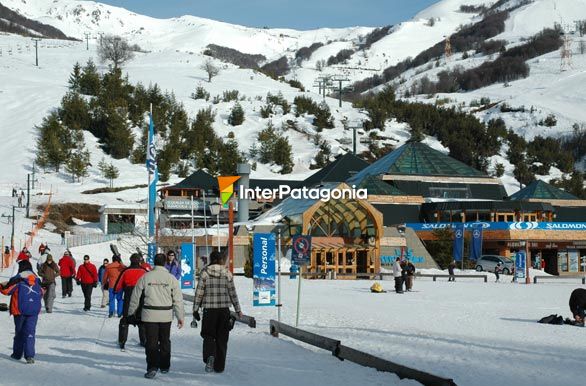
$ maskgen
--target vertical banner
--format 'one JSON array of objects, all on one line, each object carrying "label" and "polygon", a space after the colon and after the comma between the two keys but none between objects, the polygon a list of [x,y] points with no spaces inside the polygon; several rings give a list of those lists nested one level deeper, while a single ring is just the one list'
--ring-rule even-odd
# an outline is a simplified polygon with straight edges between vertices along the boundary
[{"label": "vertical banner", "polygon": [[156,188],[158,180],[158,171],[156,157],[156,150],[154,142],[154,125],[152,113],[149,114],[150,118],[146,164],[148,172],[148,181],[149,185],[148,200],[149,207],[148,208],[148,233],[149,237],[154,237],[155,233],[155,214],[156,192]]},{"label": "vertical banner", "polygon": [[192,289],[195,287],[194,272],[194,258],[193,254],[194,248],[191,243],[181,243],[181,257],[180,261],[181,271],[181,289]]},{"label": "vertical banner", "polygon": [[453,259],[456,261],[462,261],[463,257],[464,243],[464,224],[459,224],[454,226],[454,232],[453,255]]},{"label": "vertical banner", "polygon": [[475,261],[479,259],[482,254],[483,229],[482,226],[474,226],[472,229],[472,241],[470,251],[470,260]]},{"label": "vertical banner", "polygon": [[275,277],[275,254],[276,250],[275,243],[275,237],[274,233],[260,234],[255,233],[253,243],[253,306],[276,306]]},{"label": "vertical banner", "polygon": [[[516,253],[515,258],[515,276],[518,282],[523,284],[526,277],[526,253],[523,251],[521,251]],[[523,278],[523,281],[518,280]]]},{"label": "vertical banner", "polygon": [[154,259],[157,252],[156,244],[154,243],[148,243],[147,252],[147,261],[153,268],[154,266]]}]

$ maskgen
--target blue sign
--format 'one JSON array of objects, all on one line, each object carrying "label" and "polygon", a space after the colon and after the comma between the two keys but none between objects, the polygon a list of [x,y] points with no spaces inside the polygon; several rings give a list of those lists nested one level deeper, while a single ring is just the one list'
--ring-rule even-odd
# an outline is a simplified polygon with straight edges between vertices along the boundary
[{"label": "blue sign", "polygon": [[194,263],[194,252],[195,246],[190,243],[182,243],[181,248],[181,258],[180,262],[181,270],[181,289],[193,289],[195,286]]},{"label": "blue sign", "polygon": [[464,227],[460,224],[455,226],[454,234],[453,249],[453,259],[456,261],[462,261],[463,257],[464,247]]},{"label": "blue sign", "polygon": [[148,243],[147,252],[147,262],[152,266],[154,266],[154,259],[157,252],[157,248],[155,243]]},{"label": "blue sign", "polygon": [[292,253],[291,258],[293,263],[300,266],[307,265],[310,263],[311,253],[311,236],[302,235],[298,235],[292,237]]},{"label": "blue sign", "polygon": [[472,241],[470,251],[470,260],[476,261],[482,254],[482,243],[483,229],[480,225],[472,228]]},{"label": "blue sign", "polygon": [[[422,256],[413,256],[413,249],[409,248],[406,248],[405,253],[402,257],[414,264],[422,264],[425,262],[425,258]],[[382,255],[380,258],[382,264],[386,264],[391,265],[396,261],[396,258],[401,258],[402,256],[401,249],[395,249],[394,255]]]},{"label": "blue sign", "polygon": [[[463,224],[466,229],[477,227],[480,227],[484,230],[510,230],[514,231],[537,230],[557,230],[562,231],[566,230],[577,231],[586,231],[586,222],[517,222],[470,222]],[[453,228],[463,223],[408,223],[404,226],[411,228],[415,231],[432,231],[438,229]]]},{"label": "blue sign", "polygon": [[274,233],[259,234],[255,233],[253,243],[253,306],[276,306],[275,280],[275,237]]},{"label": "blue sign", "polygon": [[526,254],[523,250],[522,252],[517,252],[515,256],[515,276],[517,280],[526,278]]}]

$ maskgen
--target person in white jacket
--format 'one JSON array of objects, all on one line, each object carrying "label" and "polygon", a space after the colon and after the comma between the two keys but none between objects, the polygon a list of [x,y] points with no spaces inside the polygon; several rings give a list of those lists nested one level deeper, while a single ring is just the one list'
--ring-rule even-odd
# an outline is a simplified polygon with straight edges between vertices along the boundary
[{"label": "person in white jacket", "polygon": [[397,257],[395,262],[393,265],[393,275],[395,282],[395,289],[397,293],[403,293],[402,286],[403,288],[402,277],[402,268],[400,264],[400,259],[401,258]]}]

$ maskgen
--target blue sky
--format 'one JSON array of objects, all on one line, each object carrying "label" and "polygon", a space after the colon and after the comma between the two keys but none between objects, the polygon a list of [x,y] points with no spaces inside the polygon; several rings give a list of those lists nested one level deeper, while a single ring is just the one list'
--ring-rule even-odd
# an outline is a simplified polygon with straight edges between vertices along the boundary
[{"label": "blue sky", "polygon": [[257,27],[284,27],[298,29],[310,29],[322,27],[381,26],[397,23],[408,19],[437,0],[204,0],[97,0],[104,3],[126,8],[135,12],[159,18],[166,18],[188,14],[243,25]]}]

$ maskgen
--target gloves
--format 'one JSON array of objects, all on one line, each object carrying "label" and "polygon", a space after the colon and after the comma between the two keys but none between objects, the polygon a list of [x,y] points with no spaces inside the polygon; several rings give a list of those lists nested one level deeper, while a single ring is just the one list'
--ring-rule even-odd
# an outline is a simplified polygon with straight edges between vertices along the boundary
[{"label": "gloves", "polygon": [[93,288],[97,288],[97,282],[94,282],[93,284]]},{"label": "gloves", "polygon": [[81,281],[80,280],[76,280],[76,283],[78,286],[81,285]]},{"label": "gloves", "polygon": [[198,310],[196,310],[193,312],[193,316],[194,318],[191,323],[191,325],[190,323],[191,328],[196,328],[198,327],[198,323],[197,322],[201,320]]}]

